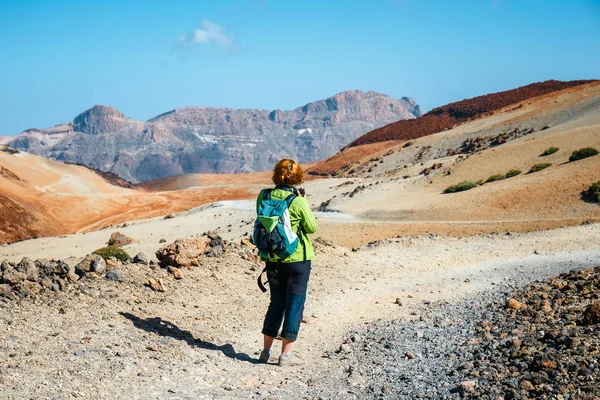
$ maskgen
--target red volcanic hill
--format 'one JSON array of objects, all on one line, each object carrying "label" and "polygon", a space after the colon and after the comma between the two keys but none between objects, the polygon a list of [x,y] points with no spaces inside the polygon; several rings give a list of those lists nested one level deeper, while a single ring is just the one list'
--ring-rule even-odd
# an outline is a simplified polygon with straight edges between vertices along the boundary
[{"label": "red volcanic hill", "polygon": [[458,124],[486,115],[509,105],[518,103],[528,99],[568,88],[593,82],[595,80],[584,80],[566,81],[548,80],[506,91],[481,96],[452,103],[433,109],[419,118],[399,121],[389,124],[365,134],[349,144],[346,148],[372,143],[394,140],[410,140],[447,130]]}]

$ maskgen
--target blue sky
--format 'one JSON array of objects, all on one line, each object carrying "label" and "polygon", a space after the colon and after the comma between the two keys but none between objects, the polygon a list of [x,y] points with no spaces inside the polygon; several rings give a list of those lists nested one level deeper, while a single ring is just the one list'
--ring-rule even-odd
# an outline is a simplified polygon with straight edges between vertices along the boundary
[{"label": "blue sky", "polygon": [[42,128],[72,120],[78,113],[96,104],[111,105],[134,119],[145,120],[174,108],[191,105],[241,108],[290,109],[349,89],[374,90],[396,97],[411,96],[426,110],[457,100],[548,79],[566,80],[600,78],[600,0],[364,0],[297,1],[271,0],[169,1],[147,0],[140,1],[0,0],[0,134],[15,134],[32,127]]}]

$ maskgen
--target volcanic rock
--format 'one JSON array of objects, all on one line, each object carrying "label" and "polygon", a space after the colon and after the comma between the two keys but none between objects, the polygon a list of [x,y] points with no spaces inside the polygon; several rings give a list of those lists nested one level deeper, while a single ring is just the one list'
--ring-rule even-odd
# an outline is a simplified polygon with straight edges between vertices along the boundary
[{"label": "volcanic rock", "polygon": [[146,254],[142,252],[137,253],[133,259],[134,264],[135,263],[148,264],[149,262],[149,260]]},{"label": "volcanic rock", "polygon": [[158,278],[157,279],[151,278],[150,278],[148,282],[148,284],[154,291],[165,292],[166,288],[162,279]]},{"label": "volcanic rock", "polygon": [[136,243],[137,241],[117,231],[112,234],[108,242],[108,246],[122,247],[129,244]]},{"label": "volcanic rock", "polygon": [[41,285],[36,282],[25,280],[19,290],[22,295],[27,296],[34,296],[38,294],[41,290]]},{"label": "volcanic rock", "polygon": [[476,381],[472,380],[467,380],[469,381],[464,381],[460,383],[458,388],[459,392],[463,395],[470,394],[474,392],[476,387]]},{"label": "volcanic rock", "polygon": [[122,282],[124,280],[124,276],[123,272],[117,269],[112,269],[107,272],[106,277],[107,280]]},{"label": "volcanic rock", "polygon": [[35,263],[31,259],[24,257],[21,262],[17,266],[17,271],[21,272],[26,274],[28,280],[33,281],[37,281],[39,278],[39,274],[38,269]]},{"label": "volcanic rock", "polygon": [[12,285],[17,285],[27,279],[27,275],[24,273],[12,268],[7,268],[9,269],[4,270],[2,274],[2,282]]},{"label": "volcanic rock", "polygon": [[224,253],[224,249],[222,245],[217,245],[215,246],[210,248],[210,249],[206,254],[207,256],[212,257],[219,257],[223,255]]},{"label": "volcanic rock", "polygon": [[510,309],[516,310],[520,310],[527,307],[526,305],[513,298],[510,298],[507,302],[507,307]]},{"label": "volcanic rock", "polygon": [[160,263],[166,266],[183,267],[189,268],[195,265],[199,265],[199,258],[203,255],[210,249],[211,239],[207,237],[202,237],[200,238],[181,238],[172,243],[162,247],[156,252],[156,256]]},{"label": "volcanic rock", "polygon": [[175,279],[182,279],[185,277],[180,269],[175,267],[169,266],[168,269],[169,273],[171,273]]},{"label": "volcanic rock", "polygon": [[583,319],[582,321],[584,325],[592,325],[600,323],[600,302],[595,302],[595,303],[589,306],[585,311],[583,315]]},{"label": "volcanic rock", "polygon": [[62,274],[65,272],[59,267],[58,263],[52,260],[41,259],[36,261],[36,265],[38,269],[40,277],[44,277],[51,276],[57,274]]},{"label": "volcanic rock", "polygon": [[96,254],[89,254],[79,263],[75,267],[76,271],[81,274],[85,274],[91,272],[95,272],[101,274],[105,272],[106,268],[106,263],[104,259],[100,256]]}]

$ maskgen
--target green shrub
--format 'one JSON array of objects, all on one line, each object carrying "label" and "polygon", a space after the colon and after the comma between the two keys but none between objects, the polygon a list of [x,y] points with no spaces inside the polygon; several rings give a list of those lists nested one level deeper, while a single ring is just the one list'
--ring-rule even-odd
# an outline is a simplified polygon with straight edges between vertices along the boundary
[{"label": "green shrub", "polygon": [[476,181],[475,183],[477,186],[481,186],[485,184],[485,181],[481,179],[481,180]]},{"label": "green shrub", "polygon": [[472,189],[473,188],[478,186],[476,183],[468,181],[464,181],[454,185],[452,185],[448,187],[444,190],[444,193],[453,193]]},{"label": "green shrub", "polygon": [[551,147],[547,149],[539,156],[541,157],[550,155],[555,153],[560,150],[559,149],[558,147]]},{"label": "green shrub", "polygon": [[569,159],[570,163],[571,162],[597,155],[599,153],[597,149],[589,147],[586,147],[573,152]]},{"label": "green shrub", "polygon": [[536,164],[532,166],[528,172],[528,173],[532,173],[540,171],[549,167],[553,164],[550,163],[539,163],[541,164]]},{"label": "green shrub", "polygon": [[124,250],[118,247],[112,246],[109,246],[98,249],[91,254],[96,254],[101,256],[104,260],[108,260],[110,257],[114,257],[123,262],[128,260],[129,256]]},{"label": "green shrub", "polygon": [[500,174],[496,174],[491,176],[484,182],[488,183],[497,181],[505,179],[505,175]]},{"label": "green shrub", "polygon": [[516,169],[512,169],[506,174],[506,178],[510,178],[521,174],[523,172],[520,170]]},{"label": "green shrub", "polygon": [[596,203],[600,203],[600,181],[598,181],[590,186],[588,189],[582,192],[581,196],[584,201],[589,202]]}]

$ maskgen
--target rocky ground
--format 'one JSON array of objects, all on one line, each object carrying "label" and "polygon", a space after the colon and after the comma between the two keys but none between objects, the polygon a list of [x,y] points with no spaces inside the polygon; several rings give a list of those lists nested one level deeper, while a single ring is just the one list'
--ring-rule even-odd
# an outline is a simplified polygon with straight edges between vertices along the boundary
[{"label": "rocky ground", "polygon": [[[600,267],[567,273],[528,285],[508,293],[501,293],[510,286],[503,284],[499,291],[486,291],[462,304],[454,305],[436,303],[423,306],[429,308],[414,321],[378,321],[361,331],[351,332],[340,347],[329,355],[345,363],[348,377],[346,384],[348,390],[356,393],[358,398],[417,398],[440,399],[468,398],[503,399],[597,399],[600,395],[599,346],[600,316],[599,290]],[[522,276],[511,284],[527,282]]]},{"label": "rocky ground", "polygon": [[[600,227],[594,224],[573,228],[528,234],[479,235],[467,238],[447,238],[433,235],[376,241],[353,251],[326,240],[313,240],[319,258],[314,262],[298,353],[309,362],[306,366],[288,370],[274,365],[279,352],[276,348],[270,364],[256,364],[261,344],[260,327],[269,298],[256,287],[256,278],[261,268],[250,245],[242,241],[228,242],[211,233],[174,241],[155,240],[153,251],[120,261],[111,258],[104,265],[96,256],[67,258],[60,261],[22,260],[2,264],[3,294],[0,301],[0,398],[141,398],[176,399],[221,398],[310,399],[365,398],[458,398],[460,382],[476,380],[475,390],[487,390],[483,376],[489,362],[476,363],[473,349],[485,340],[477,322],[488,315],[501,315],[486,306],[497,299],[505,312],[506,293],[536,279],[543,278],[576,268],[600,265]],[[120,234],[104,232],[105,238],[91,246],[96,248],[107,239],[132,254],[151,246],[132,242]],[[500,330],[488,332],[501,338],[501,316],[493,316]],[[527,297],[512,295],[517,301],[531,306]],[[37,255],[54,253],[52,243]],[[524,334],[522,344],[529,346]]]}]

